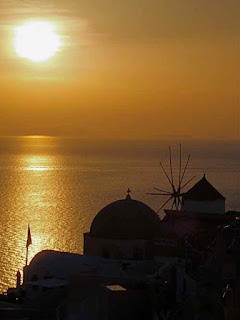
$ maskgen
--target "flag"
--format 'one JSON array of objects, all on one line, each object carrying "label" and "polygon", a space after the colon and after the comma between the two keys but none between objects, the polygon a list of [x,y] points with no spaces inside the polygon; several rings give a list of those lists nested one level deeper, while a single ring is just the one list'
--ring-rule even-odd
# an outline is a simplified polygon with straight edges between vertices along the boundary
[{"label": "flag", "polygon": [[32,243],[31,235],[30,228],[30,227],[28,223],[28,234],[27,238],[26,247],[28,248]]}]

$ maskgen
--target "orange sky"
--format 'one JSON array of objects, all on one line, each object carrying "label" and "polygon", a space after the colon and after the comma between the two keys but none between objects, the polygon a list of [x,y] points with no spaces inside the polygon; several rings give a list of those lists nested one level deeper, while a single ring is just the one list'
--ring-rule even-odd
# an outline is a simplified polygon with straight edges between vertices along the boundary
[{"label": "orange sky", "polygon": [[[0,5],[0,104],[0,135],[17,135],[38,134],[72,136],[91,138],[155,139],[168,137],[216,139],[223,138],[239,139],[239,0],[198,0],[150,0],[146,1],[126,0],[119,1],[103,0],[90,1],[82,0],[7,1],[1,0]],[[60,52],[46,62],[36,64],[17,56],[13,48],[13,30],[16,26],[33,19],[55,22],[63,44]]]}]

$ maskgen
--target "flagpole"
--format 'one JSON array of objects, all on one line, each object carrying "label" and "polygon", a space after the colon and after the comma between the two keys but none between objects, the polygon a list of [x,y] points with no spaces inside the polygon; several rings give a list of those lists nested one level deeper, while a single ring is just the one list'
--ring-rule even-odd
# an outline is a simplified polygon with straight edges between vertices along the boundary
[{"label": "flagpole", "polygon": [[29,247],[32,243],[30,228],[30,226],[28,223],[28,231],[27,235],[26,250],[26,267],[28,264],[28,249]]},{"label": "flagpole", "polygon": [[28,263],[28,244],[26,247],[26,267]]}]

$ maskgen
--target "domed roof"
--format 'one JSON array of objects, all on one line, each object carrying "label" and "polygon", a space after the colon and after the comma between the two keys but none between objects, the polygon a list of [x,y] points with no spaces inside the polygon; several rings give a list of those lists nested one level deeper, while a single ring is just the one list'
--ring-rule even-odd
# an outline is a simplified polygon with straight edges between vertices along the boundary
[{"label": "domed roof", "polygon": [[90,234],[94,236],[103,238],[120,239],[148,239],[154,237],[156,231],[159,227],[160,219],[156,213],[149,207],[145,204],[139,201],[132,199],[128,193],[126,199],[116,201],[111,203],[102,209],[96,216],[93,221],[91,225]]}]

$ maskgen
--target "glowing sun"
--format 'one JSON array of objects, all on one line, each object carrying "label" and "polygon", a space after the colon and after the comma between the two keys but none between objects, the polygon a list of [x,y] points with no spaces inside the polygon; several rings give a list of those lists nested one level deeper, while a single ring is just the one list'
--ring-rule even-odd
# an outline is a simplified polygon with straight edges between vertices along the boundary
[{"label": "glowing sun", "polygon": [[39,21],[29,22],[17,27],[15,30],[14,46],[16,52],[20,57],[28,59],[32,61],[37,62],[45,61],[52,57],[57,52],[61,45],[60,37],[55,31],[55,25],[49,22]]}]

